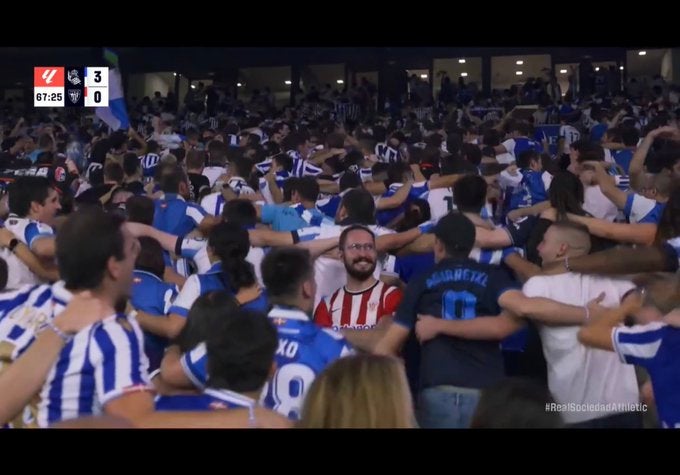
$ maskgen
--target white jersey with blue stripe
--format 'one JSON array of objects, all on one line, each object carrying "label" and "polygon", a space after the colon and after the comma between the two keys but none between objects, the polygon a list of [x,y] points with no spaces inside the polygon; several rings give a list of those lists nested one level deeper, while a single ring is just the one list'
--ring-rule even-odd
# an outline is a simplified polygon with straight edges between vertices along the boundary
[{"label": "white jersey with blue stripe", "polygon": [[148,361],[144,352],[142,331],[135,319],[125,315],[114,315],[81,330],[62,350],[58,359],[49,374],[41,392],[41,399],[38,412],[38,426],[45,427],[59,421],[91,415],[100,415],[107,403],[130,392],[152,390],[148,375]]},{"label": "white jersey with blue stripe", "polygon": [[680,330],[663,322],[654,322],[644,325],[636,325],[632,327],[615,327],[612,331],[612,340],[615,351],[623,363],[638,365],[646,369],[650,376],[654,391],[654,397],[662,427],[667,428],[680,428],[680,400],[678,396],[680,392],[680,369],[677,363],[680,356],[678,349],[680,345]]},{"label": "white jersey with blue stripe", "polygon": [[22,242],[32,249],[35,242],[39,239],[46,237],[54,237],[55,234],[53,229],[49,226],[43,223],[27,218],[22,218],[14,214],[10,214],[5,222],[5,227],[9,230]]},{"label": "white jersey with blue stripe", "polygon": [[645,197],[636,193],[630,193],[627,197],[623,212],[630,223],[648,223],[659,224],[665,205],[654,200]]},{"label": "white jersey with blue stripe", "polygon": [[267,314],[277,329],[279,342],[275,357],[277,368],[276,372],[264,388],[262,399],[264,405],[291,419],[298,419],[307,393],[316,376],[336,359],[353,353],[351,347],[342,335],[332,330],[319,327],[301,310],[289,307],[276,306]]}]

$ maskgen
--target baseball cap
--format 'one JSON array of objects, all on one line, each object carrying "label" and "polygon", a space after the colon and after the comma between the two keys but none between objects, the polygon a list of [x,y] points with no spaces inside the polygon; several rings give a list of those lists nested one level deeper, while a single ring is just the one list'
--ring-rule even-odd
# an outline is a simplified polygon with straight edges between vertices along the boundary
[{"label": "baseball cap", "polygon": [[444,244],[448,253],[463,253],[468,254],[474,246],[476,233],[474,225],[469,219],[459,212],[450,212],[439,220],[434,229],[435,236]]}]

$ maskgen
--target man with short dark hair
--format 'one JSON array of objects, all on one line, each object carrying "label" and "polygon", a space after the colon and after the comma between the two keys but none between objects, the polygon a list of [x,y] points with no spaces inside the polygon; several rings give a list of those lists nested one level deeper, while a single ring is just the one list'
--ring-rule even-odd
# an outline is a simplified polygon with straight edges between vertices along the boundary
[{"label": "man with short dark hair", "polygon": [[[10,214],[5,222],[5,227],[13,233],[19,241],[27,245],[37,257],[51,261],[55,255],[55,245],[54,232],[51,226],[57,213],[61,208],[57,191],[51,187],[49,181],[42,177],[21,177],[9,186],[9,197],[8,201]],[[7,260],[9,275],[7,286],[11,289],[17,289],[24,284],[36,284],[42,282],[8,248],[2,251],[1,256]]]},{"label": "man with short dark hair", "polygon": [[339,334],[329,329],[323,329],[314,324],[309,318],[313,308],[316,285],[314,278],[314,269],[309,251],[292,248],[275,248],[267,255],[262,264],[263,279],[273,307],[268,316],[277,328],[279,341],[275,357],[278,369],[266,387],[264,401],[265,406],[273,409],[283,415],[292,419],[298,419],[306,394],[316,375],[335,359],[350,354],[351,350],[345,339]]},{"label": "man with short dark hair", "polygon": [[363,349],[371,347],[373,342],[369,337],[371,332],[363,331],[375,327],[382,318],[392,316],[396,310],[402,298],[401,289],[386,284],[374,277],[378,257],[375,245],[375,234],[363,225],[353,225],[342,231],[339,240],[340,257],[346,269],[347,283],[330,295],[323,298],[316,308],[314,316],[315,323],[324,327],[331,327],[335,330],[340,330],[354,345]]},{"label": "man with short dark hair", "polygon": [[161,396],[156,401],[156,409],[160,411],[175,410],[214,410],[240,408],[247,408],[254,420],[254,409],[257,405],[264,386],[277,368],[274,358],[278,344],[277,333],[270,319],[265,314],[241,309],[234,313],[216,321],[216,328],[211,329],[212,334],[206,342],[208,382],[201,395],[187,395]]}]

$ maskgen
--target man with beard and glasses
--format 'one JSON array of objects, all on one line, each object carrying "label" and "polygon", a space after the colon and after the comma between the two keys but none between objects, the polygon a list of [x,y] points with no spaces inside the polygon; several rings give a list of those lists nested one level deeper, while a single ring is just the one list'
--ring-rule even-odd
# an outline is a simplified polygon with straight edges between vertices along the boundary
[{"label": "man with beard and glasses", "polygon": [[380,336],[379,332],[373,329],[383,317],[391,316],[396,310],[402,298],[402,293],[399,288],[387,285],[373,276],[378,259],[374,233],[363,225],[354,225],[344,229],[339,238],[340,258],[343,262],[347,273],[347,283],[329,296],[325,296],[318,304],[313,319],[318,325],[339,331],[355,346],[361,349],[370,350]]}]

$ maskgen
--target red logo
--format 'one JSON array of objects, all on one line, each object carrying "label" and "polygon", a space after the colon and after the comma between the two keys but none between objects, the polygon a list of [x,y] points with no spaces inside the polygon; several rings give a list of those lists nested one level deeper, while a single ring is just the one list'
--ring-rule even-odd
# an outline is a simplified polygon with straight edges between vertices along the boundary
[{"label": "red logo", "polygon": [[66,172],[64,168],[62,167],[56,167],[54,171],[54,180],[57,182],[64,182],[66,177]]},{"label": "red logo", "polygon": [[273,318],[273,323],[276,325],[280,326],[284,324],[286,320],[282,318],[275,318],[274,320]]},{"label": "red logo", "polygon": [[65,81],[64,67],[34,67],[34,87],[64,87]]}]

